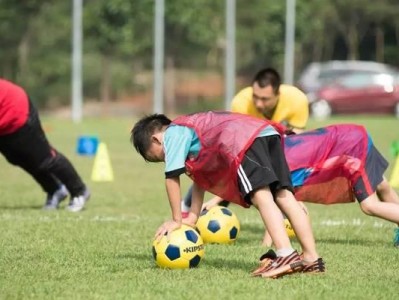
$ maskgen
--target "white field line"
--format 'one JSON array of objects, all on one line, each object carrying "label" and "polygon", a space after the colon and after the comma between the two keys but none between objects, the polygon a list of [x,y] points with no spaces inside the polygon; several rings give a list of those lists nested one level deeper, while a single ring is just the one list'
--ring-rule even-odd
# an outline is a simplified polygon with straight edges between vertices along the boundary
[{"label": "white field line", "polygon": [[[5,214],[0,214],[0,221],[28,221],[51,222],[67,221],[76,222],[84,221],[95,222],[122,222],[133,223],[144,220],[149,221],[154,218],[135,216],[103,216],[99,215],[95,216],[75,216],[71,217],[59,215],[50,216],[46,215],[36,216],[26,216],[3,213]],[[374,218],[369,218],[371,219],[366,221],[356,218],[351,219],[326,219],[312,222],[313,227],[372,227],[379,228],[390,227],[394,226],[390,222],[384,221]],[[241,218],[241,224],[251,224],[262,226],[261,220],[250,218]]]},{"label": "white field line", "polygon": [[[385,228],[394,226],[394,224],[387,221],[385,221],[375,218],[371,217],[366,221],[357,218],[349,219],[327,219],[316,221],[312,221],[312,226],[315,227],[366,227]],[[263,226],[261,220],[256,220],[248,218],[241,219],[242,224],[258,224],[259,226]]]},{"label": "white field line", "polygon": [[[135,216],[126,217],[128,216],[93,216],[89,217],[83,216],[76,216],[72,217],[56,215],[57,216],[26,216],[7,214],[2,214],[0,217],[0,221],[28,221],[51,222],[67,221],[76,222],[84,221],[97,222],[135,222],[145,219],[141,217]],[[147,221],[150,218],[145,218]]]}]

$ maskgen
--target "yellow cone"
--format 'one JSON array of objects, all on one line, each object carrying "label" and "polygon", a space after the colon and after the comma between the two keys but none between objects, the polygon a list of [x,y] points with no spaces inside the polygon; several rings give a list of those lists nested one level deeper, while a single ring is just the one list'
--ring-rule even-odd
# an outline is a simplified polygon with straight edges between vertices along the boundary
[{"label": "yellow cone", "polygon": [[111,163],[106,144],[104,143],[100,143],[98,147],[96,156],[94,162],[94,164],[91,177],[92,181],[99,182],[106,182],[113,181],[114,179],[112,167]]},{"label": "yellow cone", "polygon": [[393,170],[391,174],[390,183],[391,186],[395,188],[399,188],[399,154],[396,158],[395,164]]}]

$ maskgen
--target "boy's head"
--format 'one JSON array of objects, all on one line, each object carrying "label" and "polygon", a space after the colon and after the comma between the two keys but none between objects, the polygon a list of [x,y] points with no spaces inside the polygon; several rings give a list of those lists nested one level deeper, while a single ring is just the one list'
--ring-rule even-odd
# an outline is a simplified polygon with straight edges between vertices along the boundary
[{"label": "boy's head", "polygon": [[131,131],[131,141],[135,148],[142,156],[146,161],[155,162],[159,162],[164,161],[163,140],[163,134],[167,126],[169,126],[172,121],[162,114],[154,114],[145,117],[136,123]]}]

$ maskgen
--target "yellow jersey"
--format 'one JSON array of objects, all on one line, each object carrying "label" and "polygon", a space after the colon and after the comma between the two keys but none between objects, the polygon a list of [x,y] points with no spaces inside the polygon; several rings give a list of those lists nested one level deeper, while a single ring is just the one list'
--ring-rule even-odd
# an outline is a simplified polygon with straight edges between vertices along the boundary
[{"label": "yellow jersey", "polygon": [[[309,116],[308,99],[304,93],[294,86],[282,84],[279,89],[279,93],[277,105],[272,117],[271,120],[277,122],[286,122],[288,126],[300,129],[305,129]],[[256,109],[253,99],[253,91],[252,87],[248,87],[241,90],[232,100],[232,111],[235,112],[249,115],[260,118],[265,118],[265,116]]]}]

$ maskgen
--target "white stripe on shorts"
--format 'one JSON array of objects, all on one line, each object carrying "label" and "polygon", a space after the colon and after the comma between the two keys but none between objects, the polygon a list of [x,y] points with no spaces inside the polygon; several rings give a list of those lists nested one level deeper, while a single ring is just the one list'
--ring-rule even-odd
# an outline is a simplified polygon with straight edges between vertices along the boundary
[{"label": "white stripe on shorts", "polygon": [[252,190],[252,186],[245,173],[241,165],[240,165],[238,169],[238,174],[246,192],[247,193],[251,192]]}]

